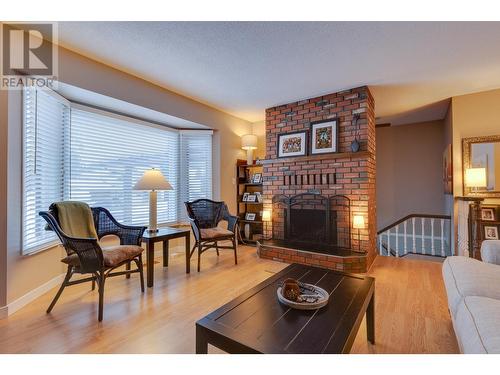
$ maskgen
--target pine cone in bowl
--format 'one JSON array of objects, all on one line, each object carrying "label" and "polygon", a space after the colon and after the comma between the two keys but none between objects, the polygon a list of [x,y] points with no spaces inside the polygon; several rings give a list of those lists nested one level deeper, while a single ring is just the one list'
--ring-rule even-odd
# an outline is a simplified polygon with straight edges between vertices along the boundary
[{"label": "pine cone in bowl", "polygon": [[301,291],[299,286],[296,280],[290,279],[288,279],[284,281],[282,288],[282,295],[287,299],[293,301],[297,301],[300,295],[301,295]]}]

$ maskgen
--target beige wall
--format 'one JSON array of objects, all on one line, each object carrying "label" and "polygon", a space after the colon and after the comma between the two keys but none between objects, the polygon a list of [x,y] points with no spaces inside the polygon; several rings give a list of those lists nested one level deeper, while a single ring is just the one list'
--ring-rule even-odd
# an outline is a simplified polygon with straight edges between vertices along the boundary
[{"label": "beige wall", "polygon": [[376,150],[377,172],[377,229],[380,229],[407,215],[415,213],[430,214],[445,214],[445,202],[442,181],[442,163],[444,131],[443,121],[434,121],[400,126],[384,127],[377,128],[376,132],[377,146]]},{"label": "beige wall", "polygon": [[[462,139],[469,137],[493,135],[500,135],[500,89],[460,96],[452,98],[453,155],[454,185],[454,196],[463,196],[462,152]],[[500,199],[491,199],[486,202],[495,203],[500,203]]]},{"label": "beige wall", "polygon": [[[59,77],[61,81],[72,85],[178,117],[209,126],[214,129],[214,161],[215,165],[214,178],[220,180],[220,191],[214,191],[214,197],[226,201],[231,211],[235,212],[235,187],[233,183],[235,170],[234,165],[237,158],[244,158],[245,154],[241,148],[240,135],[251,132],[252,128],[250,123],[185,97],[176,94],[163,88],[70,51],[59,48]],[[64,270],[59,261],[64,250],[57,247],[29,256],[21,256],[21,145],[22,107],[20,92],[10,92],[8,96],[2,94],[0,115],[2,119],[1,148],[0,152],[7,152],[7,128],[3,123],[7,121],[5,109],[8,103],[8,159],[2,155],[0,167],[1,182],[0,187],[1,198],[0,203],[1,224],[0,233],[2,240],[7,237],[8,244],[2,243],[0,249],[0,267],[7,268],[7,273],[0,272],[0,307],[12,302],[48,281],[60,275]],[[8,194],[4,194],[3,187],[8,170]],[[2,236],[5,226],[8,226],[8,236]],[[9,221],[6,225],[2,225],[7,216]],[[2,281],[1,277],[6,277],[6,281]]]}]

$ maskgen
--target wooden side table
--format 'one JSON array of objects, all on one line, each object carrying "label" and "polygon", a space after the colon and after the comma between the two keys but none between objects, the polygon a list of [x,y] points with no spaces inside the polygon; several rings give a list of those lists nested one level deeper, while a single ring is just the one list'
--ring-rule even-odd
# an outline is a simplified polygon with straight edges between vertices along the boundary
[{"label": "wooden side table", "polygon": [[143,235],[142,240],[146,245],[147,280],[147,287],[153,287],[154,281],[154,244],[157,242],[163,242],[163,266],[168,268],[169,246],[169,240],[177,238],[185,237],[185,249],[186,269],[186,273],[190,273],[190,260],[191,256],[190,249],[190,229],[181,229],[169,227],[164,227],[155,232],[151,232],[145,231]]}]

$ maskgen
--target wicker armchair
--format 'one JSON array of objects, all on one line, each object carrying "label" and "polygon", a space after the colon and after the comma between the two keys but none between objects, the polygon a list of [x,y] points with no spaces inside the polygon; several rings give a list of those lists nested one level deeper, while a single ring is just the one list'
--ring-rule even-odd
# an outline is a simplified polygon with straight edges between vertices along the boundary
[{"label": "wicker armchair", "polygon": [[[234,254],[235,264],[237,264],[237,244],[236,235],[237,231],[238,217],[230,215],[227,207],[224,202],[218,202],[207,199],[200,199],[190,202],[185,202],[186,208],[195,239],[195,243],[191,252],[190,256],[192,256],[197,247],[198,251],[198,261],[197,268],[200,272],[200,259],[202,253],[211,248],[215,248],[219,257],[219,249],[234,249]],[[220,246],[217,242],[228,240],[232,241],[232,246]],[[227,221],[228,225],[226,229],[218,227],[219,222],[223,220]]]},{"label": "wicker armchair", "polygon": [[[56,207],[53,203],[47,211],[38,212],[48,223],[47,229],[55,232],[61,241],[68,255],[60,261],[68,265],[67,272],[63,282],[46,312],[50,313],[66,286],[92,281],[92,291],[97,281],[99,296],[98,320],[103,321],[103,304],[105,280],[109,277],[124,275],[129,278],[132,273],[140,273],[141,292],[144,292],[144,285],[141,241],[143,233],[146,228],[141,226],[128,226],[118,223],[107,209],[99,207],[91,208],[95,228],[99,239],[107,235],[116,235],[120,240],[120,245],[102,249],[97,238],[79,238],[71,237],[64,233],[60,226]],[[74,274],[91,274],[90,277],[69,281]],[[126,270],[113,272],[116,268],[126,265]],[[135,263],[138,268],[131,270],[131,262]]]}]

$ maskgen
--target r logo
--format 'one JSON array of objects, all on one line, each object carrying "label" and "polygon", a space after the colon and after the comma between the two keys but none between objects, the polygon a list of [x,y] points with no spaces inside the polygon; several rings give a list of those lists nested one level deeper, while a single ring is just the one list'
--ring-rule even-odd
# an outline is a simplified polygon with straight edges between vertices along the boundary
[{"label": "r logo", "polygon": [[54,76],[54,50],[55,48],[51,42],[54,38],[54,25],[51,23],[2,23],[2,75],[7,76],[32,75],[33,76]]}]

